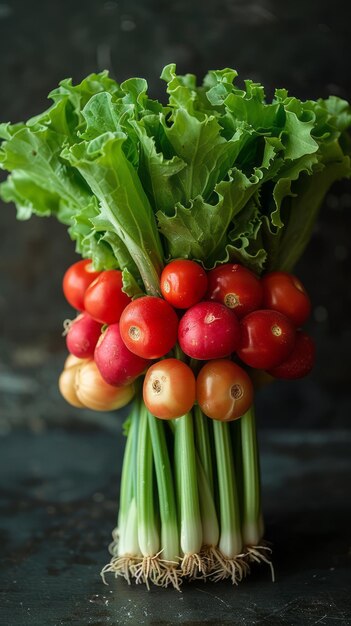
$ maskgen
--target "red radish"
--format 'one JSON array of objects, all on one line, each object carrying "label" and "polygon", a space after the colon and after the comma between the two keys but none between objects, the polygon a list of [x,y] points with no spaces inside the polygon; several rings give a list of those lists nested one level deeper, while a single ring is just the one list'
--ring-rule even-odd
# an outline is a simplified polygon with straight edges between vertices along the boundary
[{"label": "red radish", "polygon": [[83,313],[73,320],[68,331],[66,338],[66,344],[69,352],[80,359],[93,358],[95,348],[101,333],[101,324],[93,319],[87,314]]},{"label": "red radish", "polygon": [[130,383],[143,372],[150,362],[149,360],[140,357],[129,351],[122,340],[118,323],[111,324],[101,336],[95,348],[94,359],[102,377],[108,384],[115,386],[122,386]]},{"label": "red radish", "polygon": [[178,337],[180,346],[184,353],[193,358],[201,360],[216,359],[226,357],[236,350],[240,342],[240,325],[234,312],[221,303],[215,302],[200,302],[186,311],[179,324]]}]

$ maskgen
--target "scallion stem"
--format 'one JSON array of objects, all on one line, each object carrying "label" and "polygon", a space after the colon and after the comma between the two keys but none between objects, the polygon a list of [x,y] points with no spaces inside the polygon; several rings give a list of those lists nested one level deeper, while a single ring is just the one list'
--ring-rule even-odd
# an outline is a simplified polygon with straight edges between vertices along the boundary
[{"label": "scallion stem", "polygon": [[253,405],[240,419],[241,436],[243,484],[243,491],[242,495],[243,503],[243,519],[242,526],[243,540],[246,545],[258,545],[263,533],[263,524],[261,508],[261,494],[260,477],[259,458],[254,410]]},{"label": "scallion stem", "polygon": [[133,480],[131,462],[132,456],[133,432],[132,423],[130,425],[126,443],[121,474],[120,499],[119,503],[118,526],[119,537],[118,548],[120,554],[124,553],[123,541],[126,521],[131,500],[133,496]]},{"label": "scallion stem", "polygon": [[179,556],[179,542],[177,516],[174,485],[164,428],[166,428],[162,421],[156,418],[150,413],[148,413],[148,421],[151,438],[158,490],[161,522],[161,548],[162,554],[161,558],[167,561],[176,561]]},{"label": "scallion stem", "polygon": [[199,406],[196,404],[193,411],[194,415],[195,437],[196,443],[196,447],[203,470],[205,473],[211,494],[213,494],[213,473],[210,438],[208,424],[209,420],[202,412]]},{"label": "scallion stem", "polygon": [[156,515],[154,503],[153,474],[153,458],[151,440],[148,424],[148,419],[146,407],[142,404],[140,410],[138,441],[137,474],[137,486],[136,495],[138,522],[138,539],[141,551],[143,556],[150,557],[154,556],[159,552],[160,546]]},{"label": "scallion stem", "polygon": [[[122,556],[125,552],[129,552],[127,548],[130,544],[130,537],[126,535],[134,530],[130,528],[129,515],[132,515],[131,510],[131,505],[132,499],[136,497],[136,480],[138,435],[139,421],[140,401],[135,398],[130,418],[130,424],[124,460],[122,470],[122,479],[120,499],[120,509],[118,521],[119,535],[118,554]],[[137,534],[137,520],[135,520],[134,529]],[[135,502],[134,507],[136,512]]]},{"label": "scallion stem", "polygon": [[230,435],[229,424],[213,420],[213,425],[216,454],[220,508],[220,536],[219,547],[222,553],[228,558],[234,558],[242,551],[242,542],[240,524],[239,506],[234,465]]},{"label": "scallion stem", "polygon": [[138,539],[138,516],[137,511],[136,500],[134,496],[130,503],[127,516],[123,541],[123,545],[124,551],[122,555],[120,552],[120,556],[124,556],[127,555],[133,557],[141,557],[141,552]]},{"label": "scallion stem", "polygon": [[213,491],[212,491],[206,474],[202,466],[199,455],[196,455],[196,463],[198,483],[199,500],[200,506],[202,525],[202,541],[205,546],[217,546],[219,538],[219,528],[217,514],[213,497]]},{"label": "scallion stem", "polygon": [[189,413],[177,419],[175,433],[175,457],[178,498],[180,510],[180,544],[184,555],[199,553],[202,545],[202,526],[200,510],[196,466],[196,458],[194,440],[193,423],[192,414]]},{"label": "scallion stem", "polygon": [[236,482],[239,506],[240,519],[242,524],[243,506],[243,480],[242,457],[241,438],[241,434],[240,419],[236,419],[229,423],[229,428],[230,430],[234,464],[236,476]]}]

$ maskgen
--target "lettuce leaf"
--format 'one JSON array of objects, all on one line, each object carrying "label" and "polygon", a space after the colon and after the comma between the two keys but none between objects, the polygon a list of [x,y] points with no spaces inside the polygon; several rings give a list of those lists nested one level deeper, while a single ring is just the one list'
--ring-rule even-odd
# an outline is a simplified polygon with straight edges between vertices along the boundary
[{"label": "lettuce leaf", "polygon": [[7,180],[0,185],[0,194],[4,201],[16,203],[18,219],[27,219],[33,214],[41,216],[54,215],[66,225],[79,253],[92,260],[96,269],[119,268],[123,270],[124,290],[134,298],[144,292],[159,294],[159,275],[164,263],[173,258],[194,258],[208,268],[227,261],[241,262],[259,274],[269,269],[291,270],[308,244],[319,209],[328,190],[335,181],[351,175],[350,103],[334,96],[324,99],[302,101],[282,89],[276,89],[272,102],[267,102],[263,85],[247,80],[237,87],[237,72],[230,68],[209,71],[200,85],[193,74],[177,75],[175,63],[164,67],[161,77],[166,83],[168,100],[165,104],[149,98],[146,80],[134,77],[118,84],[104,72],[92,74],[76,85],[66,78],[50,95],[52,106],[23,124],[0,123],[0,167],[9,172]]},{"label": "lettuce leaf", "polygon": [[121,133],[105,133],[97,139],[87,142],[82,142],[62,151],[62,157],[67,159],[72,166],[78,170],[98,200],[99,204],[98,215],[91,219],[92,227],[99,231],[105,231],[114,233],[119,237],[129,252],[138,269],[147,290],[151,293],[158,294],[157,279],[162,267],[162,249],[151,207],[135,170],[123,151],[123,145],[127,137]]}]

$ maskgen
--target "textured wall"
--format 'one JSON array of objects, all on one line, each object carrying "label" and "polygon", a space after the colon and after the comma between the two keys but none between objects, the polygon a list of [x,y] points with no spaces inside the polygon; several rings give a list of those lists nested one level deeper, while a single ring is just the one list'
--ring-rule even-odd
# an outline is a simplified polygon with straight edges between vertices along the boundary
[{"label": "textured wall", "polygon": [[[349,0],[320,1],[232,0],[163,3],[159,0],[107,2],[95,0],[50,2],[14,0],[0,3],[0,119],[18,121],[40,111],[47,105],[46,96],[62,77],[71,76],[77,81],[90,72],[107,68],[119,82],[129,76],[142,75],[148,78],[152,94],[160,97],[163,86],[158,79],[162,65],[175,60],[179,70],[204,74],[207,69],[230,65],[237,68],[241,76],[263,81],[270,95],[275,86],[285,86],[299,97],[314,98],[332,93],[351,100],[351,74],[349,70]],[[64,357],[60,323],[71,313],[61,296],[60,280],[65,268],[75,259],[74,249],[62,226],[49,219],[17,223],[13,207],[0,205],[1,240],[0,277],[0,415],[4,429],[9,420],[30,420],[35,428],[54,415],[76,420],[76,414],[58,398],[56,378]],[[293,384],[279,384],[261,394],[260,403],[266,417],[261,421],[268,425],[348,425],[350,409],[347,388],[351,369],[350,286],[350,264],[351,188],[349,182],[335,185],[327,199],[310,245],[297,271],[310,291],[314,302],[314,313],[310,328],[318,344],[319,360],[314,373],[305,381]]]}]

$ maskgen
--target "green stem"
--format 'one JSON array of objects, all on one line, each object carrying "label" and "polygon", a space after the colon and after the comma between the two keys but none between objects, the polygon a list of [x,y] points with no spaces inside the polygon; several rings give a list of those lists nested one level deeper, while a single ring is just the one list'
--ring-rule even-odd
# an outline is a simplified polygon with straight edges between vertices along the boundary
[{"label": "green stem", "polygon": [[254,410],[253,405],[240,420],[242,448],[243,493],[243,524],[242,528],[244,545],[257,545],[262,537],[263,531],[263,520],[261,510],[261,494],[260,477],[259,458]]},{"label": "green stem", "polygon": [[193,358],[190,358],[189,362],[189,366],[192,370],[195,376],[196,378],[198,374],[203,365],[203,362]]},{"label": "green stem", "polygon": [[187,358],[185,354],[180,347],[178,343],[176,343],[173,349],[174,351],[174,357],[179,360],[183,362],[187,362]]},{"label": "green stem", "polygon": [[236,481],[240,516],[241,522],[242,524],[243,504],[243,481],[242,458],[241,431],[240,420],[241,419],[237,419],[230,422],[229,425],[230,430],[232,447],[234,464],[236,475]]},{"label": "green stem", "polygon": [[160,550],[159,539],[154,502],[153,479],[153,459],[151,441],[148,425],[148,418],[146,408],[142,404],[140,412],[140,416],[138,440],[137,477],[137,491],[138,537],[140,548],[143,556],[155,556]]},{"label": "green stem", "polygon": [[220,537],[219,548],[226,557],[230,558],[234,558],[241,553],[242,547],[239,507],[235,473],[230,435],[229,424],[213,420],[213,424],[216,454],[219,496],[220,502]]},{"label": "green stem", "polygon": [[126,443],[123,461],[121,477],[120,496],[118,520],[119,542],[119,550],[123,555],[123,541],[126,521],[131,500],[133,496],[133,484],[132,461],[133,429],[131,424],[130,426]]},{"label": "green stem", "polygon": [[219,528],[217,514],[213,497],[213,491],[212,491],[205,472],[203,468],[198,453],[196,456],[196,463],[198,483],[199,500],[200,506],[202,525],[202,536],[203,544],[209,546],[217,546],[219,537]]},{"label": "green stem", "polygon": [[138,538],[138,516],[137,511],[136,500],[134,496],[130,503],[127,516],[124,535],[123,544],[123,553],[119,551],[120,556],[128,555],[134,557],[140,557],[141,553]]},{"label": "green stem", "polygon": [[158,494],[160,507],[161,525],[161,546],[162,554],[161,558],[168,561],[176,561],[179,556],[179,545],[177,515],[173,480],[171,468],[164,429],[165,425],[150,413],[148,413],[148,421],[151,438],[158,490]]},{"label": "green stem", "polygon": [[176,474],[178,493],[178,499],[180,507],[181,544],[181,548],[184,554],[194,554],[200,551],[202,544],[202,526],[200,510],[196,466],[196,457],[194,441],[192,414],[188,413],[177,419],[175,433],[175,454]]},{"label": "green stem", "polygon": [[129,554],[131,546],[137,544],[137,538],[132,537],[133,529],[137,534],[137,521],[133,519],[133,524],[128,520],[130,515],[134,516],[134,510],[132,511],[131,503],[136,494],[136,477],[139,418],[140,401],[136,398],[134,401],[132,410],[130,416],[130,424],[122,470],[122,474],[120,498],[120,506],[118,522],[119,534],[118,554],[123,555],[127,550]]},{"label": "green stem", "polygon": [[137,470],[138,448],[138,436],[140,420],[141,399],[138,396],[135,401],[135,408],[132,413],[131,418],[131,426],[130,426],[133,431],[132,444],[131,472],[132,478],[132,482],[133,496],[136,497],[137,489]]},{"label": "green stem", "polygon": [[205,473],[211,493],[213,495],[213,474],[211,450],[210,438],[208,425],[209,421],[207,417],[202,412],[199,406],[195,405],[193,412],[194,412],[195,435],[196,443],[196,447],[202,467]]}]

